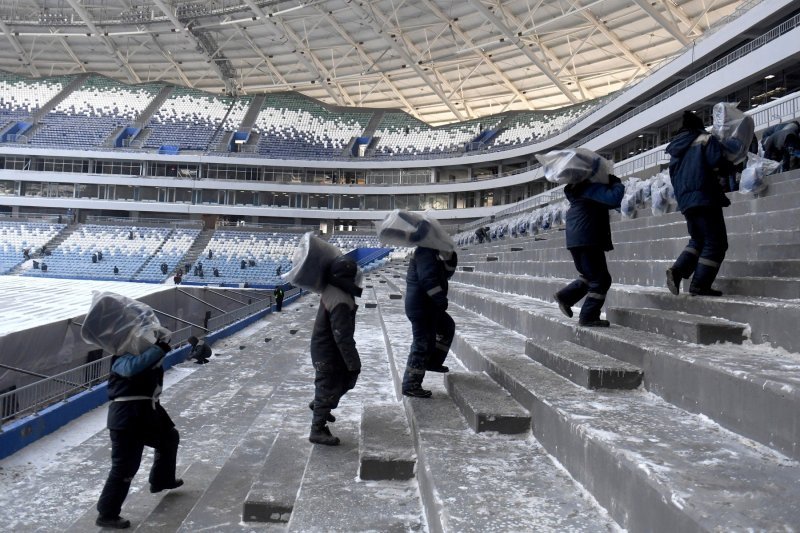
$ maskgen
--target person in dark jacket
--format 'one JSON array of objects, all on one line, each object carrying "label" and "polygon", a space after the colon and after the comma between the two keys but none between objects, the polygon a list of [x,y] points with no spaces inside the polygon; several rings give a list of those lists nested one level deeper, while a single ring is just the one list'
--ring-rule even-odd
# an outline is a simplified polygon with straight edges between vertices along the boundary
[{"label": "person in dark jacket", "polygon": [[276,286],[274,289],[273,294],[276,304],[276,311],[279,312],[282,310],[282,305],[284,298],[284,292],[281,286]]},{"label": "person in dark jacket", "polygon": [[187,341],[192,347],[187,359],[194,359],[196,364],[207,364],[212,354],[211,348],[207,345],[205,341],[201,340],[194,336],[190,336]]},{"label": "person in dark jacket", "polygon": [[[693,113],[685,111],[682,127],[665,151],[670,155],[669,172],[679,209],[685,217],[690,235],[690,242],[666,273],[666,284],[672,294],[679,295],[681,280],[692,278],[688,292],[693,295],[720,296],[722,292],[711,288],[728,248],[727,234],[722,209],[730,205],[730,201],[725,195],[719,180],[719,168],[730,164],[724,156],[724,149],[735,151],[736,147],[731,144],[724,145],[713,135],[706,133],[702,120]],[[725,143],[740,142],[733,139]]]},{"label": "person in dark jacket", "polygon": [[456,270],[457,262],[457,254],[420,246],[415,249],[409,264],[406,280],[407,284],[405,303],[405,312],[411,323],[413,338],[402,383],[402,394],[412,397],[427,398],[431,396],[431,391],[421,388],[426,371],[445,373],[450,369],[443,364],[449,351],[455,331],[455,323],[446,311],[448,306],[448,281]]},{"label": "person in dark jacket", "polygon": [[782,124],[780,128],[768,135],[766,131],[762,139],[764,150],[764,157],[781,163],[780,171],[787,171],[791,169],[791,163],[792,157],[797,157],[796,153],[800,148],[800,127],[797,122],[790,122],[792,123]]},{"label": "person in dark jacket", "polygon": [[333,446],[339,444],[339,439],[331,434],[326,422],[334,422],[335,418],[330,412],[338,406],[341,397],[355,386],[361,369],[361,362],[354,338],[356,310],[355,297],[360,297],[362,290],[357,284],[358,266],[353,260],[345,256],[340,256],[331,263],[326,276],[328,283],[322,293],[311,339],[310,348],[312,362],[315,369],[315,392],[314,399],[309,405],[313,412],[309,442]]},{"label": "person in dark jacket", "polygon": [[108,381],[108,393],[110,401],[107,423],[111,439],[111,469],[97,504],[98,515],[96,526],[118,529],[130,527],[130,522],[120,517],[121,506],[127,495],[132,480],[139,468],[144,446],[155,448],[154,461],[149,475],[150,492],[155,493],[183,486],[183,481],[175,477],[179,434],[169,416],[158,401],[163,385],[163,358],[172,349],[165,341],[159,341],[139,355],[126,354],[113,356],[111,360],[111,371]]},{"label": "person in dark jacket", "polygon": [[605,252],[613,250],[608,210],[620,207],[624,192],[624,187],[618,177],[609,174],[609,183],[605,184],[586,181],[565,186],[564,192],[570,204],[566,217],[566,243],[580,276],[568,285],[557,292],[554,297],[561,311],[568,317],[573,317],[572,306],[585,297],[579,316],[579,325],[590,327],[609,327],[609,322],[600,318],[606,295],[612,283],[612,279],[607,267]]}]

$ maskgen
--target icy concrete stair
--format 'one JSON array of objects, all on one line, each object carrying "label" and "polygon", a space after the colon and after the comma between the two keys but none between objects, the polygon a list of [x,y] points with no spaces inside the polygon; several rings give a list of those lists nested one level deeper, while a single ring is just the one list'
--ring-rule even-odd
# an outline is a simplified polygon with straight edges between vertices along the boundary
[{"label": "icy concrete stair", "polygon": [[710,345],[702,348],[702,357],[698,357],[698,347],[663,335],[643,332],[614,324],[609,328],[579,328],[575,320],[564,317],[555,305],[516,294],[508,294],[452,281],[450,285],[450,302],[488,317],[497,324],[531,338],[573,342],[640,367],[643,371],[645,387],[673,404],[692,412],[704,414],[723,426],[796,458],[800,458],[800,403],[800,357],[794,354],[774,353],[760,346]]},{"label": "icy concrete stair", "polygon": [[785,277],[746,277],[734,278],[720,277],[715,280],[714,287],[720,290],[726,295],[730,294],[735,295],[781,299],[800,299],[800,278],[796,277],[791,278]]},{"label": "icy concrete stair", "polygon": [[[614,531],[619,528],[593,501],[582,495],[581,488],[561,469],[556,467],[544,449],[527,435],[504,435],[494,432],[474,433],[444,387],[441,374],[427,373],[423,385],[434,393],[429,399],[403,398],[412,428],[418,457],[417,480],[427,519],[428,531],[436,532],[484,533],[488,531]],[[410,326],[401,303],[381,296],[388,291],[383,287],[376,287],[383,330],[393,364],[395,384],[399,385],[411,341]],[[449,358],[447,364],[453,368],[460,365]]]},{"label": "icy concrete stair", "polygon": [[294,508],[297,495],[312,447],[305,438],[301,440],[295,434],[282,434],[277,437],[271,447],[262,468],[258,473],[243,503],[242,518],[243,522],[265,522],[288,523]]},{"label": "icy concrete stair", "polygon": [[488,431],[495,431],[499,433],[512,434],[527,432],[530,428],[531,421],[530,414],[517,403],[510,395],[487,376],[480,373],[461,373],[451,372],[444,375],[444,381],[447,391],[461,412],[470,427],[477,433]]},{"label": "icy concrete stair", "polygon": [[588,389],[632,389],[638,387],[642,380],[642,372],[640,368],[623,362],[582,346],[566,341],[555,343],[544,340],[527,340],[525,352],[531,358],[560,375],[581,386]]},{"label": "icy concrete stair", "polygon": [[336,422],[336,434],[342,441],[339,446],[313,446],[300,490],[287,529],[291,532],[331,531],[351,532],[384,531],[388,532],[419,531],[424,529],[420,508],[416,482],[411,480],[352,482],[357,478],[359,465],[358,422]]},{"label": "icy concrete stair", "polygon": [[486,372],[532,412],[534,436],[608,511],[627,530],[659,533],[727,531],[790,531],[800,519],[800,508],[793,503],[800,491],[795,479],[800,473],[800,465],[772,450],[721,428],[704,417],[690,414],[645,391],[592,391],[575,386],[542,365],[521,354],[526,338],[508,329],[498,333],[493,322],[472,313],[453,307],[456,323],[469,323],[473,327],[457,329],[453,350],[470,370]]},{"label": "icy concrete stair", "polygon": [[414,478],[416,463],[416,455],[405,412],[401,403],[364,406],[362,412],[359,448],[359,477],[363,480],[402,480]]},{"label": "icy concrete stair", "polygon": [[758,246],[758,258],[766,260],[773,259],[786,259],[790,258],[795,259],[800,258],[800,244],[771,244]]},{"label": "icy concrete stair", "polygon": [[647,332],[662,334],[680,340],[697,344],[713,344],[719,342],[729,342],[740,344],[744,341],[747,325],[717,318],[660,309],[636,308],[612,308],[606,310],[607,318],[613,323]]}]

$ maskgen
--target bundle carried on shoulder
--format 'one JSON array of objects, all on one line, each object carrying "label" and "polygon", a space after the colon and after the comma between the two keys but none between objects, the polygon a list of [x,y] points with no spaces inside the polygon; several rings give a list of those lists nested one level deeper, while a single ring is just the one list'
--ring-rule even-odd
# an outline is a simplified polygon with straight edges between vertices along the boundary
[{"label": "bundle carried on shoulder", "polygon": [[455,249],[455,244],[452,238],[435,218],[426,213],[422,214],[396,209],[390,213],[377,227],[377,234],[380,241],[385,244],[402,247],[411,246],[420,246],[450,252]]},{"label": "bundle carried on shoulder", "polygon": [[536,155],[537,160],[542,164],[545,177],[548,181],[561,184],[573,184],[588,180],[597,183],[608,184],[608,175],[612,172],[613,166],[611,162],[592,151],[584,148],[571,148],[562,150],[552,151],[546,154]]},{"label": "bundle carried on shoulder", "polygon": [[742,111],[738,109],[738,103],[731,103],[721,102],[714,105],[712,114],[713,118],[712,133],[722,141],[734,140],[738,143],[723,143],[727,146],[736,145],[735,151],[725,150],[724,155],[730,161],[736,164],[743,162],[746,158],[754,133],[754,121],[752,117],[747,115]]},{"label": "bundle carried on shoulder", "polygon": [[292,259],[293,268],[282,275],[281,278],[294,285],[313,292],[322,293],[327,284],[327,273],[331,263],[343,253],[339,248],[316,236],[311,232],[307,232],[302,236]]},{"label": "bundle carried on shoulder", "polygon": [[125,354],[140,355],[157,341],[169,339],[172,333],[161,325],[152,308],[144,303],[116,293],[94,291],[92,303],[81,328],[81,335],[84,341],[98,345],[111,354],[118,355]]}]

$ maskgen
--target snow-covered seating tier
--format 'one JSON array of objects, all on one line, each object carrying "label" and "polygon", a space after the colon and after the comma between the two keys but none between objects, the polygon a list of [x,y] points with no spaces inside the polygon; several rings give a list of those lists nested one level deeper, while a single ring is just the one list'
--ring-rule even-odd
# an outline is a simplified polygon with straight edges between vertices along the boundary
[{"label": "snow-covered seating tier", "polygon": [[383,246],[375,235],[335,235],[329,239],[329,242],[341,249],[345,253],[357,248],[384,248],[387,246]]},{"label": "snow-covered seating tier", "polygon": [[[134,277],[134,280],[149,281],[159,282],[169,277],[173,276],[177,268],[183,267],[182,260],[193,244],[200,232],[200,229],[196,229],[178,228],[171,233],[161,247],[152,257],[142,270]],[[162,273],[161,264],[167,264],[167,274]]]},{"label": "snow-covered seating tier", "polygon": [[66,226],[62,224],[55,224],[39,222],[28,222],[0,221],[0,274],[4,274],[24,261],[23,250],[28,249],[31,253],[35,253],[39,250]]},{"label": "snow-covered seating tier", "polygon": [[510,118],[501,131],[489,145],[494,148],[525,144],[544,137],[557,133],[596,107],[597,101],[591,101],[552,111],[523,111]]},{"label": "snow-covered seating tier", "polygon": [[[45,259],[48,268],[47,272],[31,268],[25,270],[20,274],[28,276],[56,277],[82,279],[117,279],[121,281],[129,281],[136,272],[160,247],[172,230],[165,228],[139,228],[132,226],[83,225],[77,229]],[[100,250],[103,259],[93,264],[92,255]],[[120,270],[116,275],[113,271],[115,266]],[[134,238],[130,239],[131,231]]]},{"label": "snow-covered seating tier", "polygon": [[464,151],[466,144],[476,139],[482,132],[493,129],[501,122],[504,117],[500,115],[462,122],[434,128],[404,113],[398,112],[387,112],[376,129],[375,135],[378,139],[374,156],[389,156],[418,155],[457,152]]},{"label": "snow-covered seating tier", "polygon": [[54,77],[34,79],[29,79],[6,73],[0,73],[0,126],[11,120],[19,121],[26,118],[37,111],[50,100],[62,91],[69,82],[69,77]]},{"label": "snow-covered seating tier", "polygon": [[128,85],[100,76],[91,76],[78,88],[69,95],[41,120],[42,126],[32,136],[30,143],[36,145],[77,147],[101,146],[115,128],[132,124],[161,89],[162,85],[156,84]]},{"label": "snow-covered seating tier", "polygon": [[[246,112],[248,104],[243,99],[237,106],[237,100],[230,97],[213,95],[199,90],[184,88],[176,88],[164,102],[150,120],[147,126],[152,132],[145,142],[144,147],[158,148],[164,145],[176,146],[183,150],[208,150],[218,128],[229,127],[233,130],[237,128]],[[241,116],[235,126],[226,126],[234,123],[237,116]],[[237,113],[232,118],[229,111]],[[226,116],[231,120],[226,122]]]},{"label": "snow-covered seating tier", "polygon": [[[214,235],[202,253],[184,276],[184,281],[188,282],[237,284],[246,282],[251,285],[272,285],[284,283],[278,273],[279,266],[281,274],[291,270],[291,258],[299,242],[301,234],[279,233],[264,233],[218,230]],[[194,270],[199,262],[203,266],[203,277],[196,275]],[[214,267],[219,271],[219,277],[213,275]],[[212,257],[208,259],[209,251],[213,252]],[[251,260],[255,263],[254,267],[249,264]],[[245,268],[240,267],[245,260]]]},{"label": "snow-covered seating tier", "polygon": [[258,153],[272,157],[303,159],[318,159],[341,156],[351,139],[362,134],[371,116],[370,112],[343,111],[331,112],[321,105],[296,93],[268,94],[252,129],[259,134]]}]

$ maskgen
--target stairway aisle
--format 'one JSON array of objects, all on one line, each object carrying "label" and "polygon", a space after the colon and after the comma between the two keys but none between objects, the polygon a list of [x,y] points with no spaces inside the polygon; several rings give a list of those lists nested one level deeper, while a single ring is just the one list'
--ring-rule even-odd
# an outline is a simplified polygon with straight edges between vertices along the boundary
[{"label": "stairway aisle", "polygon": [[[527,433],[503,435],[495,432],[475,433],[459,410],[463,406],[457,404],[446,389],[442,375],[428,372],[422,385],[434,392],[431,399],[403,398],[411,420],[418,454],[417,474],[429,524],[430,531],[476,532],[493,531],[618,531],[619,527],[596,502],[556,464],[542,446]],[[390,298],[390,294],[397,294],[405,286],[400,277],[403,269],[390,262],[390,269],[372,272],[365,283],[375,291],[385,337],[391,353],[396,383],[401,378],[411,341],[410,324],[405,316],[403,300]],[[458,362],[451,358],[447,361],[452,373],[466,371]]]}]

